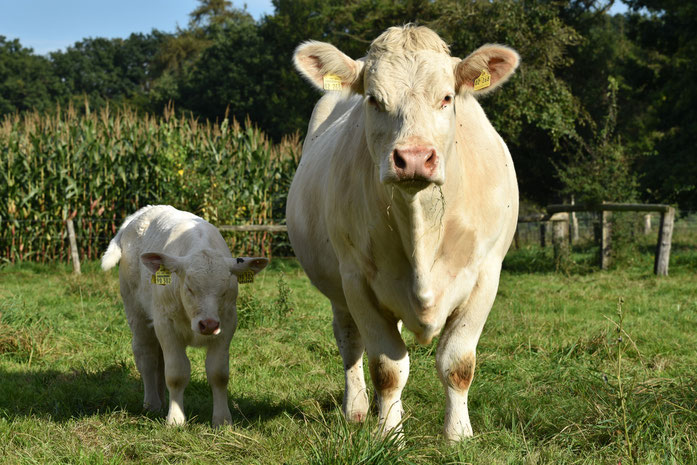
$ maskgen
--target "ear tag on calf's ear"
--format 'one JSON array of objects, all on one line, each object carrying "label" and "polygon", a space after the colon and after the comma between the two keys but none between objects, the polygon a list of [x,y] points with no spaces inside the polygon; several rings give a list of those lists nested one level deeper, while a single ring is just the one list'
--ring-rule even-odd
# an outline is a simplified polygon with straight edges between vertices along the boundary
[{"label": "ear tag on calf's ear", "polygon": [[341,79],[339,76],[329,73],[331,74],[326,74],[323,78],[323,86],[324,90],[335,91],[342,91],[343,88]]},{"label": "ear tag on calf's ear", "polygon": [[237,275],[237,279],[239,284],[243,284],[252,283],[254,280],[254,272],[252,271],[247,271]]},{"label": "ear tag on calf's ear", "polygon": [[474,80],[474,90],[479,90],[490,86],[491,82],[491,75],[485,68],[481,73],[479,77]]},{"label": "ear tag on calf's ear", "polygon": [[166,285],[171,283],[171,272],[162,265],[160,267],[155,274],[151,276],[151,283],[161,285]]}]

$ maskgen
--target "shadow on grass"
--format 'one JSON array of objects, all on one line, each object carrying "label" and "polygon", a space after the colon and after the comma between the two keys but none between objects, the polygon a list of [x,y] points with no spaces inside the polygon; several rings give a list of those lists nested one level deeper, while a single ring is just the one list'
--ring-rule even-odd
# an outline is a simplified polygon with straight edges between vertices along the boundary
[{"label": "shadow on grass", "polygon": [[[76,370],[67,373],[55,370],[0,371],[0,416],[9,419],[34,416],[57,422],[61,422],[119,410],[135,416],[146,416],[152,418],[165,417],[167,406],[160,412],[148,412],[142,409],[143,391],[141,378],[132,376],[129,367],[122,365],[113,365],[105,370],[93,373]],[[272,399],[254,399],[243,394],[227,396],[234,423],[255,420],[265,421],[284,414],[295,415],[299,408],[286,402],[277,402]],[[212,397],[209,385],[206,381],[192,380],[187,387],[184,402],[187,418],[191,423],[210,424],[212,412]]]}]

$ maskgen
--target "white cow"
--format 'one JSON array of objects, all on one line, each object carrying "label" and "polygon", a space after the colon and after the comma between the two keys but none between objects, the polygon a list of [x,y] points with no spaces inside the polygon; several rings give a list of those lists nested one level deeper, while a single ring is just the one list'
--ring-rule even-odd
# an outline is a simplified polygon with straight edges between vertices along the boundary
[{"label": "white cow", "polygon": [[484,45],[463,60],[451,57],[447,45],[430,29],[411,25],[389,28],[373,42],[366,57],[355,61],[330,44],[310,41],[298,46],[294,58],[297,70],[317,87],[341,88],[339,92],[328,92],[316,104],[305,139],[301,161],[290,189],[287,206],[288,232],[296,254],[314,285],[331,300],[334,315],[333,330],[345,367],[344,413],[349,420],[362,421],[369,409],[362,364],[363,351],[367,352],[371,378],[376,391],[380,425],[385,433],[399,427],[402,413],[401,395],[409,373],[408,353],[400,334],[400,321],[425,345],[442,331],[436,358],[437,370],[446,392],[445,436],[453,441],[472,435],[466,399],[474,373],[476,344],[496,295],[502,261],[513,238],[518,212],[517,184],[511,156],[503,140],[491,125],[475,97],[501,85],[520,63],[518,53],[501,45]]},{"label": "white cow", "polygon": [[[128,217],[108,246],[100,264],[105,271],[119,263],[120,289],[129,325],[133,334],[132,345],[134,357],[144,385],[144,409],[159,410],[164,404],[165,382],[169,392],[168,424],[183,424],[185,420],[183,396],[190,377],[190,363],[186,353],[186,346],[203,346],[207,347],[206,372],[213,396],[213,426],[232,422],[227,400],[227,386],[229,378],[229,346],[237,324],[236,303],[239,276],[249,272],[258,273],[269,263],[266,258],[233,258],[218,229],[201,218],[168,206],[147,206]],[[161,280],[169,284],[159,285],[151,280],[161,267],[167,270]]]}]

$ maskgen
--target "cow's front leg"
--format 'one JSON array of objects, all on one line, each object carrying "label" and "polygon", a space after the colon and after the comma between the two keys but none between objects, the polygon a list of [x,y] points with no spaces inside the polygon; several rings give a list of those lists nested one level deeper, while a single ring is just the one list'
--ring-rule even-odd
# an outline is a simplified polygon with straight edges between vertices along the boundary
[{"label": "cow's front leg", "polygon": [[484,325],[494,300],[498,286],[500,266],[492,266],[490,270],[481,272],[477,282],[466,304],[459,308],[450,316],[443,330],[438,346],[436,359],[437,371],[445,389],[446,399],[444,429],[444,434],[447,439],[455,441],[472,436],[473,432],[468,413],[468,392],[474,376],[476,355],[476,347]]},{"label": "cow's front leg", "polygon": [[223,340],[217,341],[209,346],[206,358],[206,372],[208,381],[212,391],[213,401],[213,406],[212,425],[216,427],[225,424],[232,424],[232,419],[228,404],[227,389],[229,378],[229,348],[230,338]]},{"label": "cow's front leg", "polygon": [[349,309],[358,328],[367,351],[371,377],[376,393],[380,429],[382,434],[400,431],[402,412],[401,395],[408,378],[409,362],[407,350],[399,331],[397,320],[383,313],[375,306],[376,298],[362,276],[342,273],[342,280]]},{"label": "cow's front leg", "polygon": [[363,361],[364,345],[358,329],[347,307],[345,302],[333,302],[333,329],[338,348],[342,357],[345,374],[345,387],[342,407],[347,420],[351,422],[362,422],[366,418],[369,406],[363,369]]},{"label": "cow's front leg", "polygon": [[181,341],[177,339],[172,328],[165,324],[161,324],[155,323],[155,329],[163,352],[165,368],[165,380],[169,393],[169,408],[167,418],[167,424],[172,425],[179,425],[184,424],[186,420],[184,412],[184,391],[190,380],[190,363],[186,353],[186,345]]}]

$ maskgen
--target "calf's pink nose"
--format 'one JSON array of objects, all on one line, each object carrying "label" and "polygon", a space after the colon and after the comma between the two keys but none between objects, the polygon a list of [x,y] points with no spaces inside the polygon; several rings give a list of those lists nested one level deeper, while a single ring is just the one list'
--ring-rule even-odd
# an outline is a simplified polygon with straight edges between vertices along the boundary
[{"label": "calf's pink nose", "polygon": [[430,181],[436,171],[438,163],[438,157],[434,148],[425,146],[408,146],[410,147],[395,148],[392,154],[392,159],[395,172],[399,181],[418,180]]},{"label": "calf's pink nose", "polygon": [[219,321],[212,319],[205,319],[198,322],[199,329],[201,334],[206,335],[210,335],[219,333],[219,325],[220,327]]}]

